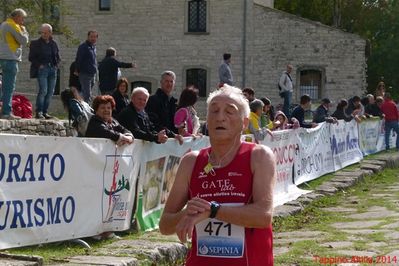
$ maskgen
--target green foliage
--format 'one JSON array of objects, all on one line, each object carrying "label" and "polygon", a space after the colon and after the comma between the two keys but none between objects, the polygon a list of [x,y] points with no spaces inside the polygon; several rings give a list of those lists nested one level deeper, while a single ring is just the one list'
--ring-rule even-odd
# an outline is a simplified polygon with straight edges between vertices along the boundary
[{"label": "green foliage", "polygon": [[388,90],[392,93],[395,99],[399,96],[398,88],[399,82],[397,58],[399,58],[399,51],[396,46],[399,42],[399,0],[291,0],[275,0],[275,8],[313,20],[319,21],[324,24],[337,27],[345,31],[358,34],[369,42],[370,50],[368,61],[367,76],[368,87],[367,92],[374,93],[378,82],[383,79],[388,87],[393,87]]},{"label": "green foliage", "polygon": [[76,41],[73,37],[73,33],[68,26],[62,25],[60,21],[61,15],[66,15],[70,14],[68,10],[62,5],[60,3],[61,0],[0,0],[0,11],[3,15],[3,20],[5,20],[12,11],[17,8],[22,8],[29,14],[25,20],[25,25],[30,33],[32,37],[36,35],[42,23],[47,23],[51,24],[53,28],[53,32],[56,34],[62,34],[66,39],[68,43],[75,43]]}]

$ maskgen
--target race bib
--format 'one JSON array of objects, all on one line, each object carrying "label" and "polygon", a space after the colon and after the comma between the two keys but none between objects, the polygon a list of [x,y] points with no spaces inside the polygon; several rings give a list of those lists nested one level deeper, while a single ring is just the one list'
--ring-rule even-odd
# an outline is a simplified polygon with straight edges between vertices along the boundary
[{"label": "race bib", "polygon": [[[238,258],[243,257],[245,238],[245,229],[244,227],[210,218],[201,222],[196,225],[197,241],[197,256],[215,257],[222,258]],[[232,204],[224,204],[227,205],[234,205]]]}]

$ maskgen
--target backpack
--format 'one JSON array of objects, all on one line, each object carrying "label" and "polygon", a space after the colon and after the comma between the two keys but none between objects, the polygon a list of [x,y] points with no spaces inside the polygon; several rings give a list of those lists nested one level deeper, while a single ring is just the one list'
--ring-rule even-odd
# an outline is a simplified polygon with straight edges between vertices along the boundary
[{"label": "backpack", "polygon": [[70,104],[70,108],[71,118],[73,122],[72,125],[77,131],[79,136],[85,136],[88,124],[91,118],[94,114],[94,112],[92,108],[86,103],[82,103],[76,99],[72,99]]}]

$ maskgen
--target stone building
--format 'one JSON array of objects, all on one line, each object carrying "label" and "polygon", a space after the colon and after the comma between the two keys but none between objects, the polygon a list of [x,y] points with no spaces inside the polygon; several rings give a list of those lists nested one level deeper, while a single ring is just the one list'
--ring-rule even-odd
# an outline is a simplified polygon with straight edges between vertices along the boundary
[{"label": "stone building", "polygon": [[[73,0],[61,0],[61,5],[68,12],[60,17],[60,23],[68,26],[74,33],[74,37],[84,42],[88,30],[95,29],[99,32],[97,47],[97,54],[99,62],[105,55],[105,50],[110,46],[116,48],[118,59],[127,62],[135,61],[138,65],[138,69],[123,69],[122,74],[126,76],[133,86],[144,86],[154,93],[158,86],[161,73],[165,70],[172,70],[177,74],[176,97],[186,85],[194,84],[200,88],[200,103],[196,105],[203,118],[206,96],[218,85],[218,69],[224,52],[232,53],[232,69],[236,87],[254,87],[257,97],[268,96],[275,105],[282,102],[278,95],[277,80],[288,62],[294,65],[292,76],[295,84],[294,103],[304,93],[309,93],[315,101],[324,97],[328,97],[334,100],[356,94],[361,96],[366,86],[366,41],[358,36],[312,21],[273,9],[273,0],[172,0],[168,1],[156,0],[91,0],[87,1]],[[68,84],[69,66],[76,54],[77,45],[67,45],[62,36],[56,36],[60,45],[63,62],[59,87],[64,89]],[[36,92],[35,80],[29,80],[27,56],[28,52],[25,48],[24,59],[18,79],[17,90],[28,95],[33,99]],[[52,109],[60,108],[60,103],[53,100]],[[32,34],[32,38],[39,37]]]}]

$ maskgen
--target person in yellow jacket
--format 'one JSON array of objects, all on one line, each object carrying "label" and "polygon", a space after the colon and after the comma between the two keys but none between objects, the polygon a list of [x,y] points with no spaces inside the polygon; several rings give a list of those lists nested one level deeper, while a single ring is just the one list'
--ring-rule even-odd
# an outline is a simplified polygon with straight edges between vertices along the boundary
[{"label": "person in yellow jacket", "polygon": [[253,134],[255,139],[256,144],[260,141],[264,140],[266,134],[270,134],[272,137],[271,131],[265,127],[261,128],[261,117],[263,110],[264,103],[260,100],[259,99],[255,99],[248,105],[250,106],[250,110],[249,123],[248,128],[244,130],[244,134]]},{"label": "person in yellow jacket", "polygon": [[1,118],[6,119],[16,119],[20,117],[12,115],[12,96],[15,89],[16,78],[18,70],[18,64],[22,59],[22,45],[26,45],[29,40],[29,35],[24,25],[24,18],[28,15],[24,10],[19,8],[11,12],[10,17],[3,22],[0,26],[0,63],[2,70],[2,93],[1,97],[2,101],[2,111]]}]

